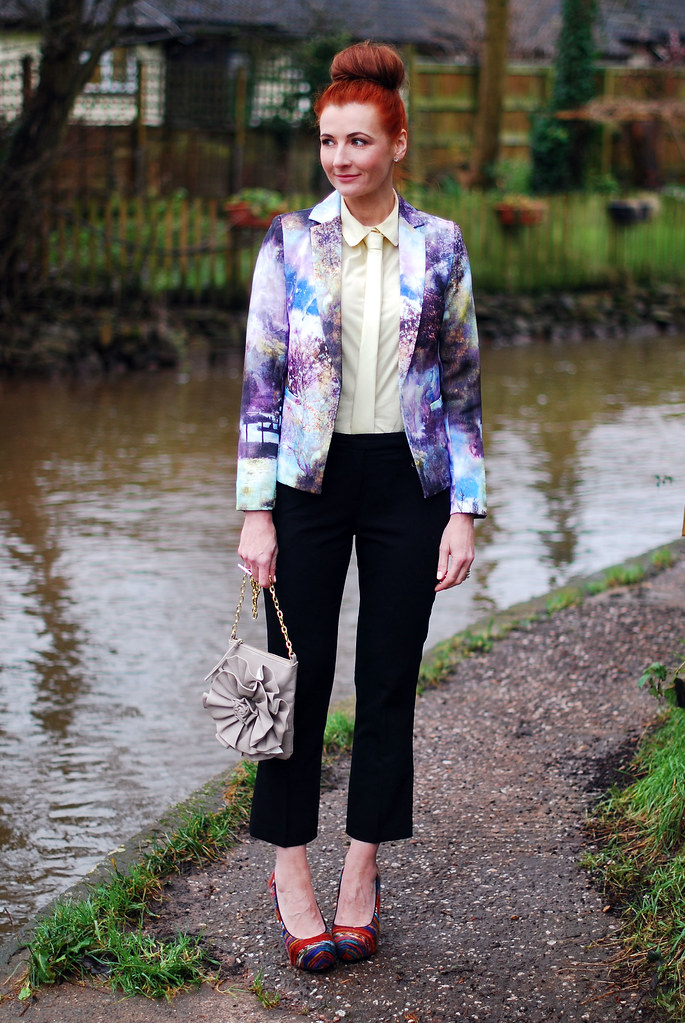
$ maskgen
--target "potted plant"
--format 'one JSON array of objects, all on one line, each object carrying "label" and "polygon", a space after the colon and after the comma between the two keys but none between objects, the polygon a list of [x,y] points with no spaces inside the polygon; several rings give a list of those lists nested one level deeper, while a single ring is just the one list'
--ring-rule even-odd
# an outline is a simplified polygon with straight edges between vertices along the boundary
[{"label": "potted plant", "polygon": [[545,201],[521,194],[507,194],[493,206],[501,224],[506,227],[515,227],[538,224],[544,219],[548,207]]},{"label": "potted plant", "polygon": [[284,198],[280,193],[272,190],[260,188],[244,188],[230,197],[226,202],[225,207],[231,225],[235,227],[267,229],[276,215],[281,212],[285,212],[286,207]]}]

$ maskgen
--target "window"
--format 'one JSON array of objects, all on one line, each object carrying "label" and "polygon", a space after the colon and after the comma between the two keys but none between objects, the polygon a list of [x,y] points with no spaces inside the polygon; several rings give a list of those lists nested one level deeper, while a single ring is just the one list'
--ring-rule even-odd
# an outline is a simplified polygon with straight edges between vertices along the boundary
[{"label": "window", "polygon": [[[117,48],[104,53],[91,79],[85,87],[84,92],[102,94],[124,94],[131,95],[136,93],[138,81],[137,62],[135,53],[131,50],[122,48]],[[81,58],[83,63],[89,58],[86,52]]]}]

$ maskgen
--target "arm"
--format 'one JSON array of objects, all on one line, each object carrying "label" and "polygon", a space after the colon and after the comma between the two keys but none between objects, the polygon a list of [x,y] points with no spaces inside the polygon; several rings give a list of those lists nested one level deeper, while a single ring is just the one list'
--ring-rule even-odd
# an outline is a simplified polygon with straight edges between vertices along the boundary
[{"label": "arm", "polygon": [[271,510],[275,501],[276,469],[289,341],[281,218],[276,218],[266,236],[260,250],[254,272],[246,336],[243,387],[241,406],[236,488],[238,510]]},{"label": "arm", "polygon": [[480,376],[480,358],[469,261],[460,231],[455,225],[453,263],[446,290],[444,314],[440,337],[441,385],[449,450],[451,485],[451,512],[483,517],[486,512],[485,478],[483,454]]},{"label": "arm", "polygon": [[454,261],[447,290],[440,350],[442,369],[442,392],[445,409],[450,461],[451,493],[450,497],[451,515],[440,542],[436,593],[460,584],[466,579],[474,559],[474,517],[485,516],[486,502],[481,421],[480,362],[469,260],[458,227],[455,231]]}]

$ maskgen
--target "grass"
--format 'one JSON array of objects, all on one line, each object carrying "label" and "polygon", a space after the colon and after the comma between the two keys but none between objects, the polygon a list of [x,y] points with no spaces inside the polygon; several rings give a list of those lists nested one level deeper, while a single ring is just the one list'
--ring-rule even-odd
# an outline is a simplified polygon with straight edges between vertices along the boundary
[{"label": "grass", "polygon": [[638,564],[619,566],[609,569],[605,575],[605,581],[607,588],[612,588],[636,584],[642,581],[645,577],[646,573],[644,567]]},{"label": "grass", "polygon": [[250,989],[255,995],[263,1007],[267,1009],[272,1009],[278,1006],[280,999],[280,995],[276,992],[273,993],[266,989],[263,982],[263,971],[260,969],[254,979]]},{"label": "grass", "polygon": [[198,985],[211,976],[216,964],[201,947],[198,939],[180,935],[173,942],[159,942],[142,934],[144,917],[163,899],[163,878],[182,869],[185,864],[210,861],[219,857],[235,842],[238,832],[246,824],[256,765],[244,761],[235,771],[225,807],[215,812],[196,811],[190,814],[173,834],[157,839],[149,853],[126,871],[119,871],[114,863],[110,879],[94,887],[88,898],[59,900],[50,914],[37,924],[30,943],[27,976],[19,998],[27,998],[42,984],[51,984],[75,975],[94,974],[104,977],[112,988],[153,997],[165,996]]},{"label": "grass", "polygon": [[324,734],[324,755],[329,756],[351,750],[354,730],[354,719],[352,715],[342,710],[337,710],[329,713]]},{"label": "grass", "polygon": [[495,632],[491,622],[482,632],[473,632],[467,630],[441,643],[434,647],[429,658],[423,662],[420,669],[417,690],[419,695],[427,689],[441,685],[446,680],[457,663],[470,654],[480,652],[486,652],[491,649],[495,641],[516,625],[503,626]]},{"label": "grass", "polygon": [[582,602],[583,594],[581,590],[577,589],[562,589],[551,596],[546,603],[546,609],[548,614],[552,614],[571,606],[574,606]]},{"label": "grass", "polygon": [[19,997],[26,999],[39,984],[50,984],[66,977],[87,973],[106,977],[111,987],[120,990],[126,995],[140,994],[154,999],[197,986],[206,978],[212,966],[216,966],[201,947],[198,938],[179,935],[172,941],[160,942],[121,925],[128,919],[118,916],[109,906],[103,913],[105,892],[99,891],[92,898],[81,901],[66,901],[58,905],[51,917],[38,925],[32,943],[32,955],[27,981]]},{"label": "grass", "polygon": [[669,548],[660,548],[652,553],[650,561],[657,570],[662,570],[671,566],[674,561],[674,556],[672,552]]},{"label": "grass", "polygon": [[624,951],[619,957],[620,963],[641,974],[648,972],[655,978],[657,1005],[676,1023],[685,1019],[685,713],[681,710],[669,709],[658,731],[644,741],[632,766],[634,781],[623,789],[613,788],[588,819],[588,830],[600,850],[585,857],[584,864],[601,882],[607,898],[623,908],[623,925],[617,939]]},{"label": "grass", "polygon": [[[105,202],[75,202],[53,213],[47,232],[43,262],[46,286],[57,291],[118,299],[136,296],[225,300],[227,295],[245,300],[263,230],[231,230],[222,203],[179,194],[164,198],[127,198],[111,194]],[[672,197],[663,197],[661,214],[653,220],[622,230],[613,227],[606,211],[606,197],[601,194],[558,196],[547,199],[548,214],[542,224],[512,232],[501,229],[493,208],[499,196],[468,191],[456,196],[437,190],[419,189],[414,196],[410,185],[406,194],[425,210],[460,221],[480,289],[487,291],[535,292],[615,286],[618,280],[680,284],[684,274],[677,255],[685,221],[685,203]],[[315,201],[313,197],[291,196],[286,203],[291,210]]]},{"label": "grass", "polygon": [[[26,980],[19,997],[26,999],[41,985],[87,974],[101,977],[112,988],[153,998],[166,997],[216,978],[216,964],[198,938],[180,935],[170,942],[157,941],[143,934],[143,921],[163,899],[164,879],[191,863],[203,863],[218,858],[234,844],[238,833],[247,823],[257,764],[243,760],[234,772],[225,795],[225,806],[216,812],[190,811],[176,830],[157,839],[150,851],[126,871],[119,871],[114,863],[110,878],[94,888],[88,898],[59,900],[49,915],[37,924],[30,943]],[[649,805],[659,819],[658,832],[664,849],[672,849],[676,837],[682,843],[685,766],[685,714],[679,714],[668,727],[681,729],[673,738],[664,730],[663,747],[675,746],[669,774],[660,774]],[[444,682],[461,659],[490,650],[495,641],[524,624],[523,620],[500,621],[475,632],[468,630],[437,646],[422,665],[418,685],[419,693]],[[548,614],[581,601],[587,594],[642,580],[646,569],[635,565],[609,570],[604,577],[584,589],[562,590],[547,601]],[[326,757],[332,757],[351,748],[354,725],[353,715],[336,710],[329,715],[324,740]],[[652,892],[646,891],[640,911],[646,916],[651,905],[650,927],[655,928],[663,908],[659,901],[661,874],[651,880]],[[620,866],[612,866],[607,886],[622,876],[627,889],[636,885],[643,868],[630,867],[627,852]],[[656,946],[666,969],[673,960],[673,950],[666,956],[668,942],[677,946],[674,930]],[[667,567],[674,559],[667,547],[650,556],[655,570]],[[273,998],[257,973],[252,990],[265,1007]],[[671,889],[674,919],[676,914],[676,889],[664,879],[664,900]],[[637,768],[647,776],[651,773],[646,753]],[[669,855],[659,856],[659,871],[669,870]],[[602,870],[602,853],[588,863],[595,870]],[[685,978],[680,973],[677,988],[685,989]],[[683,874],[682,850],[678,851],[679,871]],[[682,908],[680,942],[685,934]],[[536,620],[536,613],[525,618],[525,624]],[[644,782],[644,800],[650,783]],[[647,960],[650,950],[638,954]],[[683,970],[681,949],[678,970]],[[609,801],[604,809],[611,814]]]}]

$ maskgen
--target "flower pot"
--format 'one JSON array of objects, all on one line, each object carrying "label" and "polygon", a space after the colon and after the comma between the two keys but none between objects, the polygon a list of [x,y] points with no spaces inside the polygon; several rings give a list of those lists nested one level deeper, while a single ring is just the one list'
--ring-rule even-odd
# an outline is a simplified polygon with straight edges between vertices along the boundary
[{"label": "flower pot", "polygon": [[497,203],[494,208],[502,225],[508,227],[531,226],[539,223],[543,220],[547,207],[541,203],[531,203],[523,205],[509,202]]},{"label": "flower pot", "polygon": [[651,219],[653,210],[652,206],[649,202],[640,200],[613,200],[608,203],[608,211],[611,218],[616,224],[625,225],[629,225],[646,221]]},{"label": "flower pot", "polygon": [[275,212],[266,214],[262,213],[256,213],[247,202],[240,202],[226,206],[229,222],[232,226],[240,228],[267,229],[270,225],[275,216]]}]

